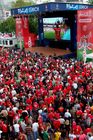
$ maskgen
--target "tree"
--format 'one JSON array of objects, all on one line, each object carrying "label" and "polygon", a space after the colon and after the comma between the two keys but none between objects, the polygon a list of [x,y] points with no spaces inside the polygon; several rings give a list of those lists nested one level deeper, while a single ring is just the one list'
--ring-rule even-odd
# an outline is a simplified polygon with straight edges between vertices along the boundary
[{"label": "tree", "polygon": [[38,20],[36,16],[35,15],[31,15],[29,18],[29,28],[30,32],[32,32],[36,34],[38,33]]},{"label": "tree", "polygon": [[[0,32],[4,33],[5,32],[9,33],[10,32],[15,32],[16,28],[14,27],[16,26],[15,23],[15,19],[12,18],[14,17],[9,17],[7,20],[0,22]],[[37,35],[37,31],[38,21],[35,15],[31,15],[29,19],[29,26],[30,32],[36,33]],[[12,8],[16,8],[26,6],[32,5],[35,3],[31,0],[31,2],[26,2],[23,0],[16,0],[16,2],[12,2]]]},{"label": "tree", "polygon": [[12,17],[7,18],[9,19],[2,21],[4,22],[0,22],[0,32],[4,33],[4,32],[8,33],[15,32],[15,19]]},{"label": "tree", "polygon": [[88,0],[89,5],[90,4],[93,4],[93,0]]},{"label": "tree", "polygon": [[[30,32],[36,33],[37,35],[37,31],[38,21],[35,15],[31,15],[29,19],[29,28]],[[30,2],[27,2],[23,0],[16,0],[16,2],[12,2],[12,6],[13,8],[17,8],[21,7],[28,6],[35,4],[34,1],[35,0],[30,0]]]},{"label": "tree", "polygon": [[[37,30],[38,26],[37,28],[38,24],[38,21],[35,15],[31,15],[29,18],[29,28],[30,32],[36,33],[37,35]],[[33,0],[30,1],[32,2],[26,2],[23,0],[15,0],[17,1],[12,3],[12,7],[15,8],[27,6],[35,4],[33,1]]]},{"label": "tree", "polygon": [[27,6],[35,4],[33,1],[29,2],[27,2],[23,0],[17,0],[14,2],[12,2],[12,8],[17,8]]}]

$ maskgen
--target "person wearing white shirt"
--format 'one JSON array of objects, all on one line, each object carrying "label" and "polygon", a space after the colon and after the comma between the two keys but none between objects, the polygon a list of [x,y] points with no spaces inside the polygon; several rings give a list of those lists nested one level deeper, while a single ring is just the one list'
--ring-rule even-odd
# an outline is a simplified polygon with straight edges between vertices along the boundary
[{"label": "person wearing white shirt", "polygon": [[2,136],[2,131],[0,129],[0,140],[2,137],[1,134]]},{"label": "person wearing white shirt", "polygon": [[78,87],[77,83],[73,83],[73,88],[75,89],[79,88]]},{"label": "person wearing white shirt", "polygon": [[24,133],[26,129],[26,126],[25,121],[21,121],[21,127],[23,131]]},{"label": "person wearing white shirt", "polygon": [[4,89],[5,88],[1,88],[0,91],[1,95],[3,93]]},{"label": "person wearing white shirt", "polygon": [[17,101],[17,97],[14,96],[13,99],[14,103],[15,102]]},{"label": "person wearing white shirt", "polygon": [[89,136],[91,137],[88,137],[88,140],[93,140],[93,136]]},{"label": "person wearing white shirt", "polygon": [[65,119],[64,118],[60,118],[59,120],[61,124],[64,124],[65,123]]},{"label": "person wearing white shirt", "polygon": [[89,140],[93,140],[93,136],[92,135],[89,139]]},{"label": "person wearing white shirt", "polygon": [[17,94],[16,92],[17,91],[13,89],[12,92],[11,90],[12,96],[13,96]]},{"label": "person wearing white shirt", "polygon": [[38,132],[39,124],[36,122],[35,121],[32,125],[32,129],[34,136],[34,140],[36,140],[38,137]]},{"label": "person wearing white shirt", "polygon": [[73,140],[77,137],[76,136],[75,134],[71,134],[70,132],[69,137],[70,138],[68,139]]},{"label": "person wearing white shirt", "polygon": [[18,138],[18,136],[20,132],[20,125],[17,123],[16,122],[13,126],[14,130],[14,138]]},{"label": "person wearing white shirt", "polygon": [[19,109],[17,107],[13,107],[12,111],[13,110],[16,114],[16,111]]},{"label": "person wearing white shirt", "polygon": [[67,118],[71,118],[71,112],[70,114],[69,110],[67,110],[64,115],[66,119]]},{"label": "person wearing white shirt", "polygon": [[18,134],[20,131],[19,127],[20,129],[20,125],[17,123],[16,123],[13,125],[14,129],[15,135],[19,135]]}]

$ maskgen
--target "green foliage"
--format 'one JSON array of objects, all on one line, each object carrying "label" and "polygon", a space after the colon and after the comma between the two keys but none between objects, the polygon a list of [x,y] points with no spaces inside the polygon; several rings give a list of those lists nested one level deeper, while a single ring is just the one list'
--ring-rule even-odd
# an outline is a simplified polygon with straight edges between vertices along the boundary
[{"label": "green foliage", "polygon": [[[0,22],[0,32],[4,33],[4,32],[8,33],[13,32],[15,32],[16,28],[14,27],[16,26],[15,23],[15,19],[13,17],[9,17],[7,20]],[[38,28],[38,20],[35,15],[31,15],[29,19],[29,26],[30,32],[36,33],[37,35],[38,30],[37,32]],[[12,2],[12,8],[16,8],[20,7],[33,5],[34,4],[33,0],[32,2],[26,2],[23,0],[16,0],[16,2]]]},{"label": "green foliage", "polygon": [[9,17],[8,19],[2,22],[0,22],[0,32],[4,33],[4,32],[8,33],[15,32],[15,19],[13,17]]},{"label": "green foliage", "polygon": [[33,5],[34,4],[33,0],[32,2],[26,2],[23,0],[16,0],[16,2],[12,2],[12,6],[13,8],[17,8],[27,6]]},{"label": "green foliage", "polygon": [[38,19],[35,15],[31,15],[29,18],[29,28],[30,32],[37,34],[38,32]]},{"label": "green foliage", "polygon": [[93,4],[93,0],[88,0],[89,5],[90,4]]}]

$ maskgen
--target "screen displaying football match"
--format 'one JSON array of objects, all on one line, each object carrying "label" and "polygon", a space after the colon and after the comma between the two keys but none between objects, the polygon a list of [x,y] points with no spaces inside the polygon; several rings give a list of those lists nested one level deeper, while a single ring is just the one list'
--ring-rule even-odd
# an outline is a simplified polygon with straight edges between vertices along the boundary
[{"label": "screen displaying football match", "polygon": [[63,17],[54,17],[52,18],[43,18],[43,22],[44,36],[45,39],[49,39],[60,40],[70,40],[71,38],[71,32],[70,28],[69,21],[68,19],[64,19]]}]

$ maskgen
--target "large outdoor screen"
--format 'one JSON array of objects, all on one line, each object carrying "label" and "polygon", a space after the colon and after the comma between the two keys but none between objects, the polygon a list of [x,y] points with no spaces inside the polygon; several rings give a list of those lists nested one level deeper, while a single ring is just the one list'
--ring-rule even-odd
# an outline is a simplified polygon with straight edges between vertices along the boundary
[{"label": "large outdoor screen", "polygon": [[71,38],[71,32],[68,18],[64,19],[63,17],[54,17],[52,18],[43,18],[43,24],[44,34],[44,38],[48,39],[59,40],[70,40]]}]

